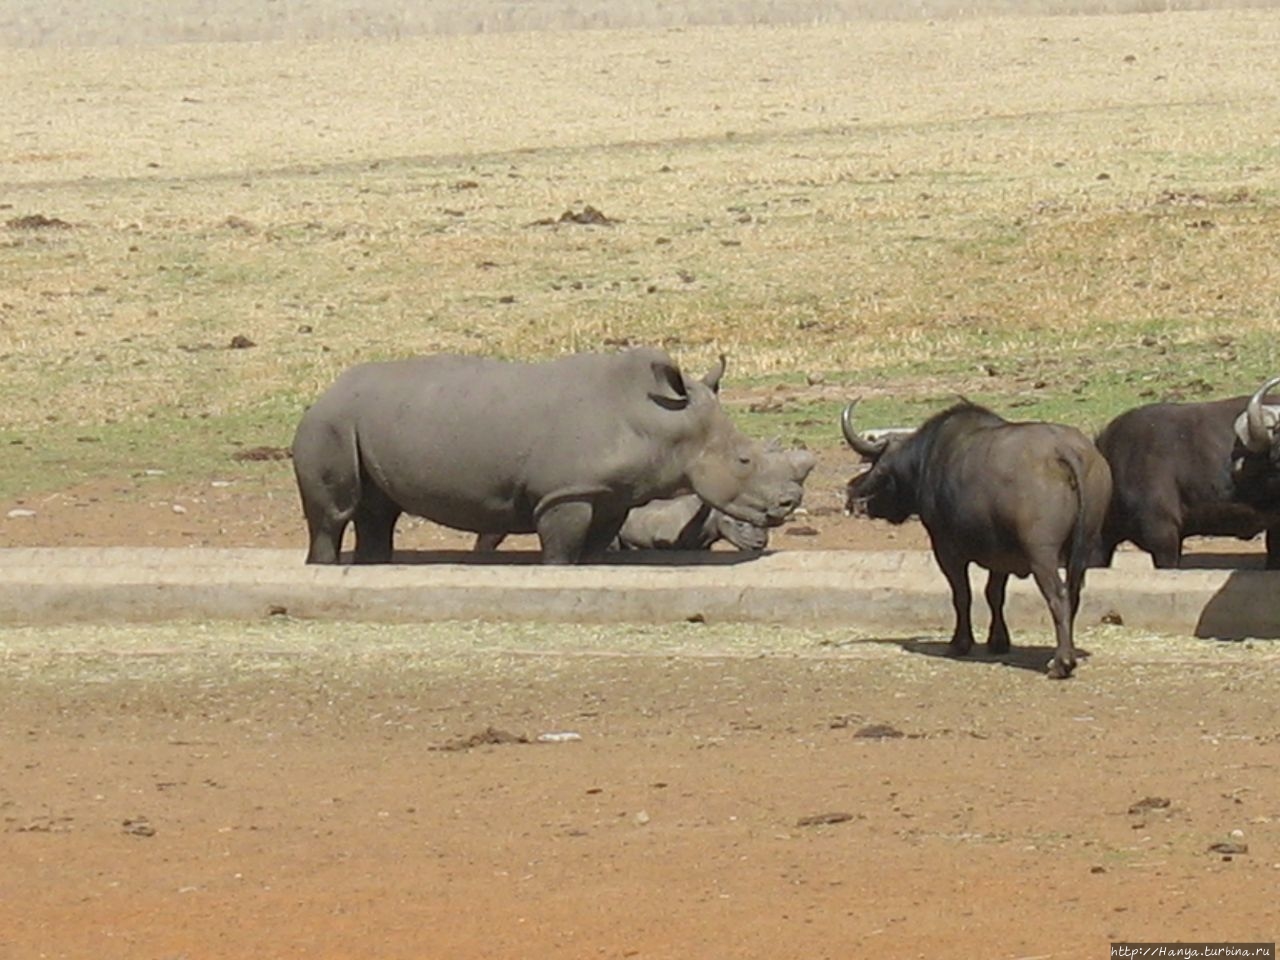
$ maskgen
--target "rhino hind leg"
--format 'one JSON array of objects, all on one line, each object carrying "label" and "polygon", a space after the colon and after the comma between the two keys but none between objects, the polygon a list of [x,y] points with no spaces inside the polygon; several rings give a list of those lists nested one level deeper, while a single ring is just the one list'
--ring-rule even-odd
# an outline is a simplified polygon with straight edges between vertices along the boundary
[{"label": "rhino hind leg", "polygon": [[354,560],[357,564],[372,563],[390,563],[393,558],[393,539],[395,525],[402,511],[387,495],[366,477],[362,486],[362,495],[356,509],[354,518],[356,537]]},{"label": "rhino hind leg", "polygon": [[309,482],[300,476],[299,487],[303,510],[308,529],[309,543],[306,564],[333,564],[338,563],[344,534],[355,510],[354,500],[339,496],[340,490],[336,491],[327,485]]}]

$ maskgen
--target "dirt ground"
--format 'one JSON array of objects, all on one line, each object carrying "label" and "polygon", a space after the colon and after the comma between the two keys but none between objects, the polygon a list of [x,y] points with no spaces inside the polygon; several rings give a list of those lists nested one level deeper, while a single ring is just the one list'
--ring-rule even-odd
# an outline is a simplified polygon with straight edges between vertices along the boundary
[{"label": "dirt ground", "polygon": [[1051,683],[1041,675],[1048,639],[1031,637],[1007,664],[944,659],[939,642],[740,625],[641,627],[311,624],[278,619],[266,623],[0,630],[0,956],[19,958],[551,958],[1103,958],[1115,940],[1275,940],[1280,852],[1276,653],[1271,645],[1149,638],[1102,626],[1083,637],[1093,655],[1069,683]]},{"label": "dirt ground", "polygon": [[[855,629],[806,631],[753,625],[634,627],[313,624],[277,618],[265,623],[0,629],[0,957],[201,960],[256,958],[839,958],[1101,958],[1112,940],[1274,941],[1280,866],[1276,647],[1142,636],[1118,627],[1090,627],[1078,641],[1093,654],[1066,684],[1043,678],[1051,638],[1015,630],[1015,653],[1004,662],[947,660],[942,637],[859,637]],[[257,462],[196,485],[145,472],[7,505],[3,528],[9,545],[305,546],[287,462]],[[844,517],[840,501],[849,455],[826,450],[808,486],[806,512],[773,535],[776,549],[923,548],[923,532]],[[465,546],[464,536],[409,522],[403,546]]]},{"label": "dirt ground", "polygon": [[[305,553],[306,536],[289,460],[229,462],[225,475],[193,483],[174,484],[162,473],[140,469],[130,474],[78,486],[62,491],[0,503],[0,531],[8,546],[89,546],[296,547]],[[800,513],[771,536],[772,549],[927,549],[925,532],[915,523],[896,528],[882,522],[844,517],[843,485],[857,468],[856,458],[845,449],[817,450],[818,464],[806,484],[805,502]],[[398,524],[396,546],[411,549],[469,547],[474,537],[406,516]],[[535,537],[511,537],[506,546],[511,549],[536,549]]]}]

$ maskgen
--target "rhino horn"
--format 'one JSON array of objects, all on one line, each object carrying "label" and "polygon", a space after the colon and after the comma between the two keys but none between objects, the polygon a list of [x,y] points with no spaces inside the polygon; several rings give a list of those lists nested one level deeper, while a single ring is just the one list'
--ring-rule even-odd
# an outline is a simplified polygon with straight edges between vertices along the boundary
[{"label": "rhino horn", "polygon": [[886,437],[874,442],[868,440],[857,432],[853,425],[853,411],[861,397],[849,403],[841,413],[841,426],[843,434],[848,444],[853,450],[866,459],[875,463],[888,447],[889,439]]},{"label": "rhino horn", "polygon": [[1268,451],[1271,447],[1280,417],[1280,408],[1265,405],[1264,400],[1271,389],[1280,384],[1280,377],[1273,377],[1264,383],[1250,399],[1246,408],[1243,427],[1237,422],[1237,434],[1246,448],[1252,452],[1258,453]]}]

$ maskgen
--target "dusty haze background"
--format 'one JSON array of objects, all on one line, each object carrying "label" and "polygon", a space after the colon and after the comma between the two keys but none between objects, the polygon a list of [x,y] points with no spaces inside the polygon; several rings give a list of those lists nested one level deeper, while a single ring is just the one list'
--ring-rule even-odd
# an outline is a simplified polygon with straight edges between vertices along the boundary
[{"label": "dusty haze background", "polygon": [[419,3],[373,0],[347,4],[320,0],[230,0],[176,0],[162,4],[124,0],[82,0],[57,4],[17,0],[0,1],[0,43],[7,46],[144,44],[179,42],[219,42],[380,37],[538,30],[665,27],[699,25],[838,23],[860,19],[917,19],[1006,15],[1092,14],[1275,7],[1275,0],[1010,0],[584,0],[429,0]]}]

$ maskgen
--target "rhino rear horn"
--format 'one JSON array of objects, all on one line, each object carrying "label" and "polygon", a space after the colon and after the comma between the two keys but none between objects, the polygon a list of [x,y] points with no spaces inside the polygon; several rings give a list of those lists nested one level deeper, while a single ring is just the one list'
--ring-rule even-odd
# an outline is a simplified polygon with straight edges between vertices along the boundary
[{"label": "rhino rear horn", "polygon": [[726,370],[726,355],[721,353],[718,358],[718,362],[708,373],[703,376],[702,381],[712,392],[718,394],[721,380]]},{"label": "rhino rear horn", "polygon": [[1245,421],[1245,429],[1240,437],[1246,448],[1255,453],[1265,452],[1271,447],[1280,417],[1280,410],[1264,405],[1264,400],[1271,389],[1280,384],[1280,377],[1273,377],[1264,383],[1250,399],[1246,408]]},{"label": "rhino rear horn", "polygon": [[859,434],[854,427],[852,417],[853,411],[861,398],[857,398],[848,404],[841,413],[841,428],[847,443],[853,450],[866,459],[875,462],[885,452],[890,440],[886,437],[874,442],[868,440]]},{"label": "rhino rear horn", "polygon": [[653,362],[651,367],[655,383],[648,395],[654,402],[667,409],[683,409],[688,406],[689,400],[688,389],[681,371],[671,362]]}]

